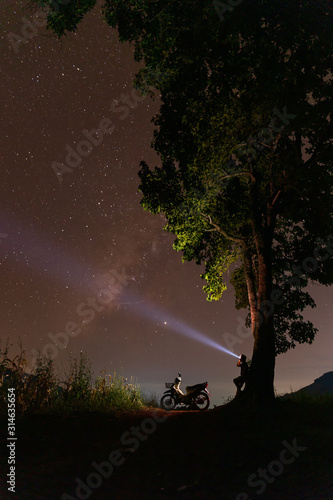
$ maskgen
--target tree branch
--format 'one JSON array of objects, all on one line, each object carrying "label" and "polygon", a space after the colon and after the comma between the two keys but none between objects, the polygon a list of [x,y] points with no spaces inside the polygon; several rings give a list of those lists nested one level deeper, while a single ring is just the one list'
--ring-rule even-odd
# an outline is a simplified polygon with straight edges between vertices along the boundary
[{"label": "tree branch", "polygon": [[[245,240],[245,238],[238,238],[229,234],[219,226],[215,223],[213,222],[211,217],[210,215],[206,215],[202,213],[199,214],[203,217],[204,221],[205,220],[211,224],[215,229],[217,231],[223,235],[226,238],[230,240],[240,244],[244,244]],[[207,230],[210,231],[214,231],[212,230]]]},{"label": "tree branch", "polygon": [[[213,184],[209,182],[209,178],[206,185],[207,189],[208,189],[209,186],[216,186],[216,181],[218,184],[227,179],[243,176],[249,176],[253,182],[255,181],[255,177],[253,175],[250,171],[245,171],[241,172],[238,172],[230,174],[225,175],[214,180]],[[215,191],[217,194],[218,189]]]},{"label": "tree branch", "polygon": [[236,173],[233,174],[229,174],[225,176],[220,180],[223,180],[229,178],[241,176],[248,176],[254,181],[255,179],[253,175],[250,171],[245,171]]},{"label": "tree branch", "polygon": [[251,319],[252,331],[253,331],[255,326],[257,322],[257,309],[258,305],[256,289],[256,280],[254,276],[254,268],[252,260],[249,249],[245,243],[244,243],[242,248],[243,252],[244,260],[244,271],[247,289],[250,308]]},{"label": "tree branch", "polygon": [[282,191],[283,190],[279,190],[275,196],[271,204],[270,203],[270,208],[274,208],[273,207]]}]

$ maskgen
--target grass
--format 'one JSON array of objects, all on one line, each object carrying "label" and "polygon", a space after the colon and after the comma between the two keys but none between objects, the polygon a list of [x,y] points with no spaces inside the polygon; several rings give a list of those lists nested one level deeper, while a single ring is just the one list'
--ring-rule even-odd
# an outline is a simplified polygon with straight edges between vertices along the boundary
[{"label": "grass", "polygon": [[[120,412],[112,414],[87,412],[67,415],[41,414],[26,415],[18,421],[17,430],[20,452],[17,464],[17,489],[19,497],[11,500],[59,500],[65,492],[75,498],[83,498],[75,494],[77,477],[86,482],[88,475],[96,470],[92,464],[105,462],[112,451],[118,450],[125,462],[115,468],[110,478],[103,479],[100,486],[92,491],[91,499],[106,500],[110,498],[132,500],[207,500],[250,500],[260,499],[267,500],[332,500],[332,456],[331,451],[333,398],[323,398],[318,406],[315,399],[309,401],[276,400],[274,405],[267,407],[245,408],[232,403],[207,412],[171,412],[163,423],[158,423],[155,432],[150,432],[151,426],[145,427],[144,422],[153,419],[154,410]],[[279,475],[268,473],[270,480],[266,481],[264,494],[259,494],[258,474],[260,469],[269,470],[270,464],[276,465],[281,453],[286,447],[286,443],[302,447],[293,461],[290,450],[285,454],[288,461]],[[4,476],[7,469],[5,451],[3,447],[4,458],[0,462]],[[124,444],[120,438],[125,435],[131,435],[131,443]],[[143,439],[133,438],[139,428],[145,435]],[[1,484],[0,480],[0,496],[6,500],[12,497],[1,496]],[[256,484],[248,482],[254,476]],[[163,410],[158,410],[160,417],[164,414]],[[4,421],[3,436],[6,431]],[[129,449],[134,445],[135,451]]]},{"label": "grass", "polygon": [[[265,500],[333,500],[332,461],[332,427],[333,397],[292,394],[287,398],[277,398],[272,406],[254,407],[227,400],[224,405],[207,412],[170,412],[163,423],[157,423],[155,431],[151,432],[151,424],[158,405],[157,395],[147,396],[141,393],[136,383],[129,383],[116,374],[106,377],[104,373],[93,382],[89,361],[85,355],[70,361],[67,374],[60,379],[51,360],[40,357],[30,380],[24,376],[24,353],[10,360],[8,342],[0,352],[0,375],[11,369],[11,379],[5,380],[0,390],[0,404],[3,415],[0,419],[0,434],[6,436],[6,392],[9,385],[16,386],[17,408],[22,416],[17,423],[18,448],[17,463],[17,497],[8,497],[4,487],[8,470],[6,447],[0,447],[0,497],[15,500],[59,500],[66,491],[75,498],[76,478],[86,479],[94,470],[93,463],[103,463],[115,449],[124,457],[124,464],[115,468],[110,478],[103,479],[100,487],[93,491],[91,499],[106,500],[113,498],[132,500],[189,500],[252,499],[261,498]],[[281,474],[275,475],[271,473],[263,494],[259,494],[258,471],[276,465],[287,443],[292,446],[295,441],[301,449],[293,462],[290,450]],[[139,428],[144,435],[142,439],[133,438]],[[124,436],[132,436],[125,445],[120,438]],[[255,476],[256,486],[248,480]],[[157,410],[160,417],[166,413],[162,410]]]},{"label": "grass", "polygon": [[56,367],[52,359],[40,355],[37,359],[33,372],[28,375],[23,371],[26,365],[25,351],[21,348],[20,354],[11,359],[9,355],[10,346],[8,339],[4,346],[0,348],[0,383],[0,414],[6,414],[7,408],[8,387],[15,388],[16,406],[16,412],[18,416],[36,413],[54,413],[69,414],[75,412],[98,412],[102,413],[120,410],[138,410],[148,406],[156,405],[156,395],[148,396],[141,394],[138,384],[131,380],[129,384],[126,379],[116,374],[106,376],[103,374],[94,380],[91,370],[91,364],[84,353],[80,353],[79,359],[70,359],[67,373],[61,377],[56,372]]}]

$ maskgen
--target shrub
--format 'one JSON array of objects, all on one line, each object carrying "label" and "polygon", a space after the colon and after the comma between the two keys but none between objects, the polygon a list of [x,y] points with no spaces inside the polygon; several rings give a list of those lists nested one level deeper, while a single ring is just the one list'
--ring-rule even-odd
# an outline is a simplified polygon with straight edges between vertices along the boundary
[{"label": "shrub", "polygon": [[11,345],[8,340],[0,351],[0,412],[4,414],[7,410],[8,387],[15,387],[16,405],[17,414],[41,412],[68,414],[74,412],[81,411],[111,412],[109,411],[139,409],[148,404],[148,399],[141,395],[138,385],[132,379],[130,383],[122,377],[116,374],[107,376],[100,376],[93,382],[90,362],[85,354],[81,352],[78,359],[70,359],[68,372],[62,381],[57,374],[53,360],[41,355],[37,357],[35,368],[31,374],[24,373],[24,369],[26,365],[25,351],[21,348],[21,353],[12,359],[8,356]]}]

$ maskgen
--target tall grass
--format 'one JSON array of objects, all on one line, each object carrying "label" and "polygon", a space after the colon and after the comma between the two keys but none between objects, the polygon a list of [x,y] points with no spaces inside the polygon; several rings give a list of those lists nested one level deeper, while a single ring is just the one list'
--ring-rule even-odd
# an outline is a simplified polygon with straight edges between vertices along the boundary
[{"label": "tall grass", "polygon": [[111,412],[119,410],[136,410],[147,406],[151,406],[152,400],[141,394],[138,386],[133,380],[129,383],[122,377],[116,374],[106,376],[102,374],[94,381],[92,375],[91,364],[85,354],[81,352],[78,359],[70,359],[66,374],[61,377],[56,372],[56,368],[52,359],[39,355],[32,374],[27,374],[23,371],[26,365],[25,351],[21,348],[20,354],[11,359],[9,355],[10,346],[8,339],[2,348],[0,339],[0,413],[4,414],[7,410],[7,396],[9,387],[15,388],[16,404],[16,411],[18,415],[40,412],[68,414],[74,412],[83,412],[87,411],[100,412]]}]

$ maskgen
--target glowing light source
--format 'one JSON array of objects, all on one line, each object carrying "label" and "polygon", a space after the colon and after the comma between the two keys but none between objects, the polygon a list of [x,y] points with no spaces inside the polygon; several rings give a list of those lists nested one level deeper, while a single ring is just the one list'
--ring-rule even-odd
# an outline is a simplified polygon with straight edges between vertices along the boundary
[{"label": "glowing light source", "polygon": [[[239,359],[239,355],[235,354],[201,332],[181,321],[177,319],[153,305],[148,303],[147,301],[143,303],[137,303],[137,298],[134,299],[133,295],[131,296],[132,304],[131,310],[136,314],[153,322],[160,321],[170,329],[182,335],[197,341],[208,346],[230,355]],[[160,318],[167,319],[162,322]],[[129,292],[126,292],[126,296],[128,296]]]}]

